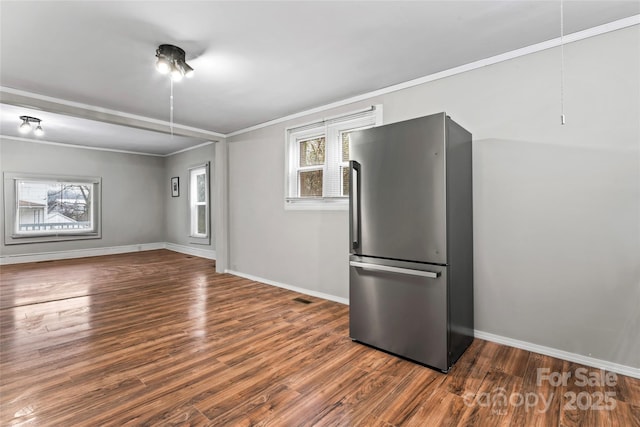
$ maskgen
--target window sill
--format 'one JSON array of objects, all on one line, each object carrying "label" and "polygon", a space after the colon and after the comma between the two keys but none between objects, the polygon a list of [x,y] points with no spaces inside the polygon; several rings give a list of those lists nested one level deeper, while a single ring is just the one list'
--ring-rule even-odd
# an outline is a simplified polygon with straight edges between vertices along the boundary
[{"label": "window sill", "polygon": [[193,236],[189,236],[189,242],[190,244],[203,245],[210,245],[211,241],[209,236],[205,237]]},{"label": "window sill", "polygon": [[349,198],[285,198],[284,209],[287,210],[295,210],[318,211],[322,210],[337,211],[349,211]]},{"label": "window sill", "polygon": [[53,234],[45,235],[41,234],[35,235],[5,235],[5,245],[15,245],[20,244],[41,243],[68,241],[92,239],[102,239],[101,233],[92,232],[94,233],[70,234]]}]

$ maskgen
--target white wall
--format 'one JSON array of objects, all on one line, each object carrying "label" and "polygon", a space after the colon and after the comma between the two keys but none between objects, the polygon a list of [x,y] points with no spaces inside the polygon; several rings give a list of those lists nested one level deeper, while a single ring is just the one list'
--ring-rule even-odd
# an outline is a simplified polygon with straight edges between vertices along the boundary
[{"label": "white wall", "polygon": [[[164,242],[165,213],[162,207],[170,185],[164,181],[164,158],[156,157],[42,144],[3,138],[0,142],[0,171],[11,172],[88,176],[102,176],[102,239],[96,239],[58,242],[4,245],[4,236],[0,235],[1,246],[0,253],[4,256],[90,249]],[[4,224],[4,209],[0,209],[0,216]],[[0,227],[0,233],[4,233],[4,227]]]},{"label": "white wall", "polygon": [[347,106],[228,138],[229,165],[229,267],[242,273],[343,298],[348,298],[348,221],[346,212],[285,211],[283,207],[284,189],[284,129],[288,126],[382,102],[385,124],[443,111],[474,134],[475,322],[480,331],[632,367],[640,367],[640,109],[640,30],[636,26],[565,45],[565,110],[568,124],[560,127],[560,49],[552,49],[381,96]]}]

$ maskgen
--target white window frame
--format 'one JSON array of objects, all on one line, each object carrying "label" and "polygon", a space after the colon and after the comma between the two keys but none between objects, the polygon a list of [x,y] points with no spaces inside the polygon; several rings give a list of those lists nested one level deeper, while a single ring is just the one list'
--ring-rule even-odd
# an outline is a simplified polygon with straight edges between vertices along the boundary
[{"label": "white window frame", "polygon": [[[348,195],[343,197],[342,192],[343,181],[340,167],[348,167],[348,162],[342,162],[342,145],[341,136],[343,132],[368,128],[382,125],[382,105],[376,105],[366,109],[334,117],[327,118],[320,121],[288,128],[285,131],[285,201],[284,206],[286,210],[348,210]],[[325,165],[299,167],[300,151],[300,141],[310,139],[325,136]],[[323,197],[299,197],[299,171],[323,169]]]},{"label": "white window frame", "polygon": [[[5,241],[5,245],[32,243],[50,242],[91,239],[101,239],[101,187],[102,181],[101,177],[33,174],[29,173],[17,173],[5,172],[3,177],[4,183]],[[18,188],[20,182],[30,182],[61,183],[91,186],[91,192],[90,215],[92,228],[88,229],[72,229],[38,230],[20,231],[19,226],[19,213]]]},{"label": "white window frame", "polygon": [[[189,236],[192,243],[205,244],[209,244],[210,240],[210,183],[209,162],[189,168],[189,217]],[[197,176],[205,174],[205,202],[197,202],[197,186],[196,184]],[[198,233],[198,206],[205,206],[205,233]]]},{"label": "white window frame", "polygon": [[[291,152],[294,157],[293,162],[295,172],[292,171],[290,186],[290,194],[296,194],[292,197],[303,199],[317,199],[314,197],[304,197],[299,196],[300,188],[299,190],[300,174],[301,172],[305,172],[321,170],[323,171],[323,187],[326,185],[326,180],[324,180],[324,176],[326,176],[326,171],[328,159],[328,141],[323,128],[312,128],[299,131],[292,135],[291,146]],[[324,164],[305,166],[299,166],[300,152],[300,142],[321,137],[325,137],[325,160]]]}]

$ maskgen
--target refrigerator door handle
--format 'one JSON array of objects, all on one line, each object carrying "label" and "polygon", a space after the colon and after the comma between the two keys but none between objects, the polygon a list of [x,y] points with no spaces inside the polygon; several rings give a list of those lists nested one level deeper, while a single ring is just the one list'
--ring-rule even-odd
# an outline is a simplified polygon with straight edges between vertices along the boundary
[{"label": "refrigerator door handle", "polygon": [[383,265],[374,264],[366,263],[355,261],[349,261],[350,266],[376,271],[382,271],[403,274],[425,277],[430,278],[438,278],[441,274],[440,272],[436,272],[417,270],[396,267]]},{"label": "refrigerator door handle", "polygon": [[360,178],[361,164],[354,160],[350,160],[350,190],[349,207],[351,215],[350,222],[351,220],[351,249],[358,249],[360,246],[361,231],[360,227],[361,215],[360,190]]}]

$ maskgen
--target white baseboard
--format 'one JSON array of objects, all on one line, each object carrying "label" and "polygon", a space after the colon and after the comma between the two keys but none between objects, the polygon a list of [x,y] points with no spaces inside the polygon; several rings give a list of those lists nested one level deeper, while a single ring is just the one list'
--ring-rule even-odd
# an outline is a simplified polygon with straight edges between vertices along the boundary
[{"label": "white baseboard", "polygon": [[225,273],[231,274],[251,280],[282,288],[296,292],[332,301],[347,305],[348,305],[348,299],[321,292],[315,291],[286,284],[263,278],[231,270],[225,270]]},{"label": "white baseboard", "polygon": [[165,242],[108,247],[46,252],[26,254],[6,255],[0,256],[0,265],[5,265],[22,263],[37,262],[98,256],[110,255],[135,252],[162,249],[167,249],[172,251],[214,260],[216,259],[216,251],[169,243]]},{"label": "white baseboard", "polygon": [[[569,352],[528,342],[493,334],[478,330],[474,330],[474,336],[477,338],[545,355],[599,369],[604,369],[608,371],[627,376],[640,379],[640,369],[574,353]],[[350,300],[343,298],[290,285],[251,275],[231,270],[227,270],[224,272],[255,281],[309,295],[333,301],[348,305]]]},{"label": "white baseboard", "polygon": [[533,352],[577,363],[591,367],[604,370],[631,377],[640,379],[640,369],[603,360],[536,344],[493,334],[482,331],[476,330],[474,332],[475,337],[489,341]]},{"label": "white baseboard", "polygon": [[204,249],[195,247],[176,244],[166,242],[164,248],[172,251],[203,258],[207,259],[216,260],[216,251],[214,250]]},{"label": "white baseboard", "polygon": [[144,251],[162,249],[167,246],[163,241],[156,243],[152,243],[109,247],[82,249],[62,251],[56,251],[27,254],[5,255],[0,256],[0,265],[48,261],[55,260],[79,258],[117,254]]}]

